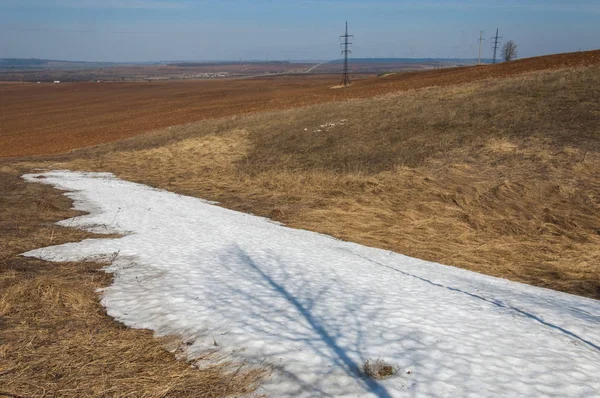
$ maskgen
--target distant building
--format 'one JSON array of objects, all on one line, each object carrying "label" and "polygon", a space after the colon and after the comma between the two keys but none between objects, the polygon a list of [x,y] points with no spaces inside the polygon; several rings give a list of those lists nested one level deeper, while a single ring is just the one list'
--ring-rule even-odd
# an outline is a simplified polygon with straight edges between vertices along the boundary
[{"label": "distant building", "polygon": [[55,80],[54,83],[54,84],[58,84],[61,82],[59,80]]}]

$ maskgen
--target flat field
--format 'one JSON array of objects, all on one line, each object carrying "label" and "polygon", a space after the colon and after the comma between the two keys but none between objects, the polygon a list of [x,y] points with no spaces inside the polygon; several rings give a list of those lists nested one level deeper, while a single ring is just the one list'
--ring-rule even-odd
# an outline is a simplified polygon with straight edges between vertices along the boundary
[{"label": "flat field", "polygon": [[[73,82],[108,81],[112,82],[196,79],[208,79],[235,78],[266,75],[317,73],[328,73],[339,74],[343,68],[341,62],[306,63],[284,62],[273,61],[269,62],[187,62],[152,65],[138,64],[103,64],[79,62],[50,61],[42,60],[13,60],[0,58],[0,80],[5,81],[24,82],[51,82],[58,80],[65,82]],[[352,73],[363,74],[378,74],[392,71],[396,72],[400,71],[432,69],[435,65],[433,61],[427,60],[380,60],[376,59],[368,60],[362,59],[351,62],[350,69]],[[459,61],[455,64],[448,60],[445,67],[465,65]]]},{"label": "flat field", "polygon": [[[43,82],[51,82],[58,80],[65,82],[114,81],[174,80],[201,78],[220,78],[224,76],[233,77],[243,77],[272,74],[301,73],[309,69],[313,64],[278,62],[260,62],[242,63],[238,62],[222,63],[191,63],[148,65],[108,64],[103,65],[94,63],[43,61],[17,66],[13,70],[9,62],[0,60],[0,80],[8,81]],[[29,60],[20,60],[26,63]]]}]

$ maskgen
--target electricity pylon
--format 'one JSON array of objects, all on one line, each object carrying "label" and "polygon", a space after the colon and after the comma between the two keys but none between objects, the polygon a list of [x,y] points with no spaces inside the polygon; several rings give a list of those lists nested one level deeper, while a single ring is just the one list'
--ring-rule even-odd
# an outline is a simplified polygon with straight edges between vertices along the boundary
[{"label": "electricity pylon", "polygon": [[494,52],[493,53],[493,64],[495,64],[496,63],[497,51],[500,41],[500,39],[502,39],[503,38],[498,36],[498,27],[497,29],[496,36],[490,39],[494,41],[492,43]]},{"label": "electricity pylon", "polygon": [[344,56],[344,64],[343,75],[341,84],[345,87],[350,84],[350,80],[348,71],[349,61],[348,63],[349,54],[352,53],[350,49],[352,45],[350,41],[354,36],[348,34],[348,23],[346,22],[345,34],[339,37],[343,42],[339,44],[342,48],[342,53]]}]

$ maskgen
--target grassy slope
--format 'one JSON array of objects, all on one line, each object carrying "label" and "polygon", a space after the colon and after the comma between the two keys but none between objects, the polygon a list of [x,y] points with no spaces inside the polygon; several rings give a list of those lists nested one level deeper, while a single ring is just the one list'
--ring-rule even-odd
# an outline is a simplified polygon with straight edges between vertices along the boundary
[{"label": "grassy slope", "polygon": [[[506,278],[600,299],[600,244],[600,186],[596,176],[600,166],[599,139],[600,68],[592,67],[524,75],[520,77],[441,88],[431,88],[375,98],[333,103],[275,113],[202,122],[73,154],[56,166],[92,170],[112,171],[124,178],[221,202],[224,206],[276,218],[290,226],[314,230],[345,239]],[[343,125],[319,128],[323,124],[347,119]]]}]

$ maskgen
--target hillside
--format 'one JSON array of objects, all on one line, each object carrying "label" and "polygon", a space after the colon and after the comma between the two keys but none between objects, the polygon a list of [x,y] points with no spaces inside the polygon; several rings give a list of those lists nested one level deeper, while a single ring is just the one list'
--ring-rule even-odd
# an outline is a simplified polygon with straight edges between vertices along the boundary
[{"label": "hillside", "polygon": [[333,91],[331,87],[339,83],[337,75],[307,75],[239,80],[112,83],[34,84],[2,83],[0,87],[2,102],[0,109],[0,138],[3,142],[0,152],[0,157],[10,157],[53,154],[131,137],[161,128],[234,115],[280,110],[357,98],[367,98],[382,94],[430,87],[462,84],[488,79],[502,78],[539,71],[600,64],[600,50],[525,59],[503,64],[394,74],[378,78],[373,76],[355,81],[351,88]]},{"label": "hillside", "polygon": [[119,177],[215,201],[237,210],[272,217],[289,225],[330,234],[337,237],[483,273],[596,298],[600,298],[600,271],[597,267],[600,220],[598,210],[600,191],[597,178],[600,144],[598,116],[600,87],[599,66],[528,74],[518,77],[402,92],[381,97],[323,104],[305,108],[199,122],[72,154],[52,167],[115,172]]},{"label": "hillside", "polygon": [[20,71],[39,70],[43,69],[54,70],[61,69],[65,70],[98,68],[107,67],[113,67],[119,65],[126,65],[128,64],[109,62],[97,62],[75,61],[54,60],[31,58],[0,58],[0,71],[5,71],[9,70],[16,71]]},{"label": "hillside", "polygon": [[[597,51],[540,58],[493,66],[401,74],[358,81],[348,90],[330,90],[329,76],[231,81],[229,91],[222,91],[221,82],[143,85],[74,85],[39,87],[39,95],[1,96],[0,129],[3,155],[38,154],[38,158],[0,159],[0,341],[0,374],[9,391],[31,397],[48,392],[64,396],[136,395],[213,396],[249,394],[268,374],[268,370],[226,362],[195,371],[163,350],[162,343],[178,356],[190,341],[154,340],[150,331],[129,329],[107,316],[95,293],[113,282],[99,264],[80,261],[56,264],[19,254],[44,247],[100,236],[54,223],[81,214],[63,192],[42,184],[25,183],[21,176],[39,168],[113,172],[120,178],[219,203],[223,207],[270,218],[291,227],[324,233],[354,243],[600,300],[600,96],[600,66]],[[406,278],[430,292],[449,292],[488,307],[478,286],[463,296],[460,285],[439,283],[442,272],[421,274],[427,267],[420,263],[418,275],[439,285],[410,277]],[[573,330],[560,315],[554,324],[539,312],[515,313],[504,298],[491,304],[510,318],[533,323],[552,334]],[[171,212],[164,217],[172,223],[175,213],[191,229],[176,230],[189,238],[201,213],[185,206],[169,207],[159,197],[156,201]],[[598,316],[575,305],[554,305],[537,295],[547,310],[569,311],[580,319]],[[131,201],[153,226],[164,225],[150,216],[157,206],[140,207],[149,196],[138,191]],[[118,194],[106,195],[118,209],[103,215],[112,226],[122,216]],[[30,92],[38,87],[0,84],[0,93]],[[165,264],[189,252],[165,245]],[[560,336],[575,351],[595,344]],[[385,297],[388,290],[381,284],[375,297]],[[170,194],[177,202],[192,199]],[[383,275],[373,271],[364,277],[377,278]],[[225,236],[236,237],[235,226]],[[98,146],[61,152],[105,142]],[[564,296],[567,301],[584,299]],[[588,335],[575,330],[576,337]]]}]

